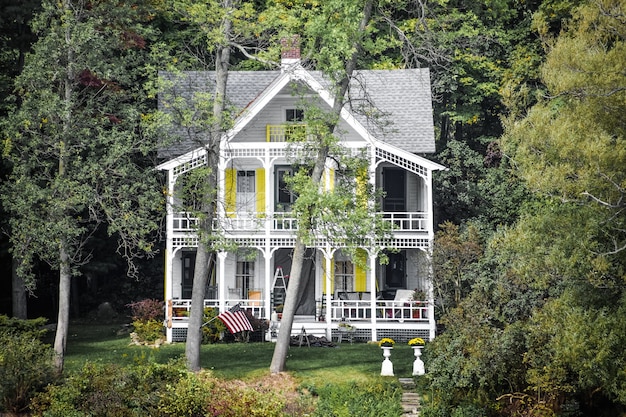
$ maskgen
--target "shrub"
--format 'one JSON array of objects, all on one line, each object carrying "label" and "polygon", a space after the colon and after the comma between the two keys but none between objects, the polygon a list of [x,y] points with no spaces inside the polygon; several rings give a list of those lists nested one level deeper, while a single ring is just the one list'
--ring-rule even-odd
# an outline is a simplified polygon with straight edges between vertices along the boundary
[{"label": "shrub", "polygon": [[140,301],[128,304],[127,307],[130,307],[131,311],[131,318],[135,321],[142,321],[144,322],[152,320],[162,320],[164,313],[164,303],[158,300],[154,299],[145,299]]},{"label": "shrub", "polygon": [[204,309],[203,324],[208,323],[202,327],[202,344],[208,344],[217,342],[220,338],[221,334],[226,330],[226,327],[221,320],[217,318],[219,312],[218,308],[208,307]]},{"label": "shrub", "polygon": [[33,395],[53,380],[55,374],[53,364],[53,351],[50,346],[43,343],[35,336],[41,334],[39,330],[28,330],[21,332],[14,328],[10,331],[0,331],[0,411],[4,411],[16,413],[26,410]]},{"label": "shrub", "polygon": [[392,382],[382,381],[373,383],[353,383],[338,385],[327,385],[319,389],[313,389],[319,396],[316,410],[313,416],[334,416],[338,417],[359,416],[364,415],[382,417],[393,417],[402,415],[401,399],[402,391],[396,380]]},{"label": "shrub", "polygon": [[33,416],[57,417],[102,416],[113,417],[140,416],[144,415],[158,416],[157,406],[159,399],[159,393],[163,392],[168,384],[175,384],[183,373],[181,364],[172,363],[163,365],[151,363],[141,364],[130,367],[122,367],[112,364],[107,365],[91,363],[87,363],[81,370],[71,375],[60,384],[48,386],[45,392],[39,393],[33,400],[32,406]]},{"label": "shrub", "polygon": [[168,386],[168,390],[162,393],[159,408],[160,415],[164,417],[193,416],[205,416],[203,415],[226,417],[250,416],[269,417],[282,417],[286,402],[284,396],[272,389],[266,392],[258,387],[252,387],[240,381],[214,379],[209,372],[189,373],[175,384]]},{"label": "shrub", "polygon": [[154,320],[150,320],[146,321],[133,321],[134,333],[136,336],[136,341],[140,343],[155,343],[164,338],[164,328],[162,323],[158,321]]},{"label": "shrub", "polygon": [[133,320],[134,331],[131,335],[132,340],[138,344],[158,344],[163,340],[164,332],[162,321],[164,315],[163,306],[163,302],[153,299],[146,299],[126,305],[131,308],[131,316]]},{"label": "shrub", "polygon": [[5,315],[0,315],[0,332],[3,333],[19,334],[17,333],[27,334],[40,340],[46,335],[47,331],[44,326],[48,320],[42,317],[34,319],[24,320],[15,318],[11,318]]}]

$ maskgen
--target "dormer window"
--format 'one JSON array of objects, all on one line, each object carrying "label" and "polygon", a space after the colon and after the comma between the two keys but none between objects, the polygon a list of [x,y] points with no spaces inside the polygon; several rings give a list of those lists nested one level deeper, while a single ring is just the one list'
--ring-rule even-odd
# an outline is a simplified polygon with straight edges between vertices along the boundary
[{"label": "dormer window", "polygon": [[286,109],[285,114],[285,121],[288,122],[300,122],[304,121],[304,110],[300,109],[295,109],[291,108],[293,109]]}]

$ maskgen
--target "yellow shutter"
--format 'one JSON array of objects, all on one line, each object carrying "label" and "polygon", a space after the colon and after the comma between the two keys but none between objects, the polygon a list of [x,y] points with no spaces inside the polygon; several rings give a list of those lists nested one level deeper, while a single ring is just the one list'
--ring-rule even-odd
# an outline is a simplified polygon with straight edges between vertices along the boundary
[{"label": "yellow shutter", "polygon": [[366,268],[365,267],[367,260],[367,252],[363,249],[357,249],[357,255],[358,260],[355,264],[355,291],[360,292],[365,292],[367,289]]},{"label": "yellow shutter", "polygon": [[235,217],[236,206],[237,170],[232,168],[226,168],[225,171],[225,182],[224,186],[225,194],[225,209],[227,217]]},{"label": "yellow shutter", "polygon": [[358,204],[362,207],[366,207],[367,203],[367,197],[368,173],[367,168],[359,171],[356,177],[356,196]]},{"label": "yellow shutter", "polygon": [[265,213],[266,195],[265,170],[262,168],[258,168],[255,175],[256,181],[256,210],[259,215]]}]

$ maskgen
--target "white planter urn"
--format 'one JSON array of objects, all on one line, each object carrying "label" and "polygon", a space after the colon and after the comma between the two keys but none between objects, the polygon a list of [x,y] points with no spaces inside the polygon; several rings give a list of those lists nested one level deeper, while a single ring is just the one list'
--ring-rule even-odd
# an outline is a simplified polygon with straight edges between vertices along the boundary
[{"label": "white planter urn", "polygon": [[424,364],[420,357],[423,346],[413,346],[413,348],[415,359],[413,365],[413,370],[412,374],[413,376],[417,376],[424,375],[425,373],[425,369]]},{"label": "white planter urn", "polygon": [[394,376],[393,367],[393,365],[390,359],[392,347],[380,347],[383,351],[383,355],[384,359],[382,363],[381,370],[381,376]]}]

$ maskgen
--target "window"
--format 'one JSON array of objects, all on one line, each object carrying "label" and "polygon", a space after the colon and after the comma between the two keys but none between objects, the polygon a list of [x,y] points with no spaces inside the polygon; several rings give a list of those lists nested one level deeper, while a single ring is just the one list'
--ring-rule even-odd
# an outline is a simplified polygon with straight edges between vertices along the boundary
[{"label": "window", "polygon": [[350,261],[335,261],[335,292],[354,292],[354,264]]},{"label": "window", "polygon": [[304,111],[301,109],[286,109],[285,116],[285,121],[288,122],[300,122],[304,121]]},{"label": "window", "polygon": [[286,180],[289,176],[293,175],[293,168],[289,167],[277,167],[275,173],[275,211],[289,211],[290,207],[295,201],[295,195],[290,190]]},{"label": "window", "polygon": [[248,293],[251,288],[253,288],[254,282],[254,262],[243,260],[238,260],[237,263],[235,279],[236,277],[236,287],[239,293],[244,299],[248,297]]},{"label": "window", "polygon": [[247,171],[241,170],[237,172],[237,182],[236,186],[237,194],[237,210],[241,212],[255,212],[255,171],[251,170]]}]

